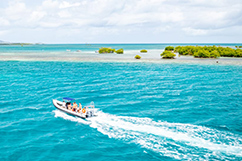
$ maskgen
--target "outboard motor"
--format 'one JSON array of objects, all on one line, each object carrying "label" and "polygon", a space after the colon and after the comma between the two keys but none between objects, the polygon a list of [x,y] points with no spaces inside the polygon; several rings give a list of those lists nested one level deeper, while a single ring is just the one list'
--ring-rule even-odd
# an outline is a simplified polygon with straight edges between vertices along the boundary
[{"label": "outboard motor", "polygon": [[88,111],[87,110],[86,115],[87,118],[91,117],[91,115],[90,111]]},{"label": "outboard motor", "polygon": [[94,116],[94,111],[95,105],[94,107],[94,102],[92,101],[88,107],[89,107],[87,112],[86,115],[87,118],[90,117]]},{"label": "outboard motor", "polygon": [[91,116],[95,115],[93,114],[93,110],[91,110],[90,113]]},{"label": "outboard motor", "polygon": [[94,116],[94,112],[91,110],[90,110],[86,112],[86,117],[88,118]]}]

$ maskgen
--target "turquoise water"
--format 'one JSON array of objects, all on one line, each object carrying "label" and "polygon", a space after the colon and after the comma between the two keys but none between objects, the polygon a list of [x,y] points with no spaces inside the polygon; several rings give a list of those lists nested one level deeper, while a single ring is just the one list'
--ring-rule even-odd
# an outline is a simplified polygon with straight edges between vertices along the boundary
[{"label": "turquoise water", "polygon": [[232,43],[228,44],[223,43],[219,44],[200,43],[196,44],[187,43],[181,44],[176,44],[172,43],[174,44],[53,44],[33,45],[22,45],[24,46],[18,45],[0,45],[0,55],[1,53],[2,52],[7,53],[11,53],[18,52],[16,53],[27,52],[54,52],[63,52],[70,51],[74,52],[78,50],[85,51],[83,52],[90,51],[95,51],[102,47],[110,47],[115,49],[119,49],[122,48],[125,50],[135,50],[148,49],[146,50],[153,49],[165,49],[165,47],[171,45],[171,46],[188,45],[199,45],[203,46],[206,45],[210,45],[231,46],[229,47],[241,46],[242,44],[237,43],[231,44]]},{"label": "turquoise water", "polygon": [[[22,161],[29,160],[242,160],[242,66],[221,66],[141,63],[94,63],[48,62],[1,62],[0,64],[0,89],[1,97],[0,102],[1,106],[0,111],[0,149],[1,153],[0,160],[18,160]],[[84,120],[70,116],[55,109],[52,103],[52,99],[60,99],[64,97],[73,97],[85,106],[94,100],[95,106],[99,109],[98,117]]]}]

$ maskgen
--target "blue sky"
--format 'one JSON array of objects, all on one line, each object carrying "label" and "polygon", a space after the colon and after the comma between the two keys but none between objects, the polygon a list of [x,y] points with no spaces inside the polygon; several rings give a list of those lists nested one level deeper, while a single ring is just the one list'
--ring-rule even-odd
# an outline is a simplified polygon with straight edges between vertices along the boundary
[{"label": "blue sky", "polygon": [[31,42],[35,43],[39,42],[48,43],[210,43],[242,43],[242,0],[119,0],[30,0],[6,0],[0,2],[0,40],[11,42]]}]

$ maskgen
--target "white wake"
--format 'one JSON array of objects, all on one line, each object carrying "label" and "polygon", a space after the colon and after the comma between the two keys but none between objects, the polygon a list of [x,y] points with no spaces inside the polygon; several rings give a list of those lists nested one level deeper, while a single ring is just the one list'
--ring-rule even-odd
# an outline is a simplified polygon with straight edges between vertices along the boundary
[{"label": "white wake", "polygon": [[120,116],[112,115],[104,113],[100,111],[98,113],[98,117],[94,117],[86,120],[70,116],[60,111],[55,110],[55,117],[61,117],[67,120],[78,122],[89,125],[90,127],[95,128],[100,132],[105,135],[109,137],[123,140],[127,142],[137,144],[146,149],[148,149],[156,152],[163,156],[171,157],[177,159],[185,159],[192,160],[196,158],[202,160],[207,160],[212,157],[218,159],[232,159],[232,157],[242,157],[242,138],[231,133],[216,130],[205,127],[188,124],[175,123],[159,122],[154,121],[149,118],[143,118]]}]

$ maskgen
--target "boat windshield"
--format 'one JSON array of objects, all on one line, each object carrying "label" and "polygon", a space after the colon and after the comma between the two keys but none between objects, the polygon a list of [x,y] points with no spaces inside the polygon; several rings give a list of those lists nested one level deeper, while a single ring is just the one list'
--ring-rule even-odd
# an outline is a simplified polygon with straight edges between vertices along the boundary
[{"label": "boat windshield", "polygon": [[94,108],[95,108],[94,103],[93,101],[92,101],[89,106],[89,107]]}]

